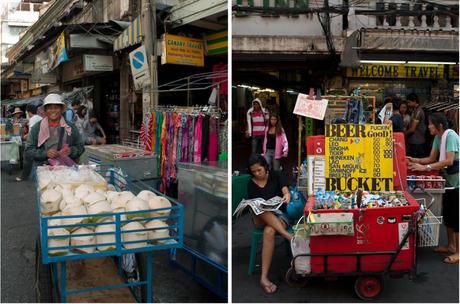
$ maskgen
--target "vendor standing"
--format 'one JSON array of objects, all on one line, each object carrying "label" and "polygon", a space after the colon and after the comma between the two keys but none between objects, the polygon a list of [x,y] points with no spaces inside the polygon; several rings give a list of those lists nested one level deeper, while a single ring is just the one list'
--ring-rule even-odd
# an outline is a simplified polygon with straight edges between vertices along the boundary
[{"label": "vendor standing", "polygon": [[253,176],[248,183],[248,199],[260,198],[268,200],[276,196],[282,197],[283,205],[279,210],[262,212],[260,215],[253,214],[253,221],[255,226],[263,230],[262,261],[260,284],[263,290],[268,294],[272,294],[277,290],[277,286],[269,280],[268,275],[273,256],[275,244],[275,234],[278,233],[287,240],[291,241],[292,235],[286,230],[291,224],[286,212],[286,205],[290,200],[289,184],[287,180],[283,178],[282,173],[274,170],[269,172],[269,166],[263,155],[253,154],[250,158],[248,164],[249,173]]},{"label": "vendor standing", "polygon": [[444,263],[453,264],[457,264],[459,260],[459,218],[458,216],[459,210],[459,135],[454,131],[447,128],[448,123],[446,117],[440,113],[435,113],[429,116],[429,122],[428,127],[430,134],[435,136],[430,155],[425,158],[419,158],[407,157],[410,170],[428,172],[435,170],[442,170],[442,175],[446,181],[446,187],[442,202],[442,212],[444,223],[447,228],[448,243],[447,246],[442,246],[435,248],[434,252],[447,254],[443,261]]},{"label": "vendor standing", "polygon": [[425,118],[425,114],[422,108],[419,103],[418,96],[414,93],[412,93],[407,96],[407,104],[412,110],[411,120],[410,124],[408,128],[405,132],[406,139],[408,144],[408,150],[407,155],[420,158],[426,156],[425,149],[425,135],[426,129]]},{"label": "vendor standing", "polygon": [[26,145],[25,151],[27,156],[34,161],[34,165],[42,165],[47,163],[49,159],[57,158],[60,156],[68,156],[76,162],[84,151],[84,145],[81,139],[77,128],[72,123],[66,122],[62,114],[65,109],[65,105],[60,95],[52,93],[45,97],[44,102],[45,117],[34,125],[30,131]]}]

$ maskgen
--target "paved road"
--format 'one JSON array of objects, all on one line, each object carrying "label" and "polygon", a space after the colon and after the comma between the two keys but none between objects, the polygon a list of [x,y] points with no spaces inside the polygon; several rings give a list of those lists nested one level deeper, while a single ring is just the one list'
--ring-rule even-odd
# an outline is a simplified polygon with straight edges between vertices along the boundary
[{"label": "paved road", "polygon": [[[247,270],[249,257],[250,239],[252,228],[249,216],[247,214],[236,221],[232,232],[233,246],[232,276],[232,302],[288,302],[292,303],[303,302],[321,303],[330,302],[336,303],[361,301],[354,294],[354,280],[347,278],[341,278],[335,281],[326,281],[319,278],[309,280],[307,287],[297,289],[289,287],[284,280],[284,275],[290,264],[290,257],[286,251],[284,241],[277,236],[277,244],[271,271],[271,278],[278,287],[278,291],[272,295],[266,295],[259,286],[260,266],[260,250],[257,256],[255,272],[252,276],[247,276]],[[399,279],[386,278],[384,282],[384,289],[381,297],[375,302],[438,303],[459,303],[459,270],[458,265],[449,265],[442,263],[442,255],[432,253],[432,248],[421,248],[418,252],[419,270],[420,274],[416,280],[410,281],[406,276]],[[445,232],[442,226],[440,242],[445,242]]]},{"label": "paved road", "polygon": [[[35,302],[35,294],[33,285],[35,268],[35,243],[38,232],[38,216],[36,212],[35,194],[33,182],[29,181],[18,183],[14,181],[14,177],[20,173],[16,171],[10,176],[2,170],[1,179],[1,276],[2,280],[1,289],[1,303],[7,302],[26,303]],[[180,270],[169,266],[166,252],[154,252],[154,276],[153,289],[155,302],[174,302],[178,303],[191,302],[220,302],[221,300],[208,290],[198,284]]]}]

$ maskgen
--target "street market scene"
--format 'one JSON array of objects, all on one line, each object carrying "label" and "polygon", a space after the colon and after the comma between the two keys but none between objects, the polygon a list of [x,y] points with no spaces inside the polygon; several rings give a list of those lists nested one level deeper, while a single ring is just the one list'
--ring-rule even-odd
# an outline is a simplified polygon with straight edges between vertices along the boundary
[{"label": "street market scene", "polygon": [[259,302],[289,303],[304,302],[358,302],[459,303],[458,207],[459,203],[458,183],[459,158],[458,1],[255,1],[232,0],[232,301],[236,303]]},{"label": "street market scene", "polygon": [[1,3],[1,47],[2,51],[0,135],[2,168],[1,181],[2,302],[126,302],[178,302],[228,302],[228,188],[227,116],[228,78],[227,1],[103,0],[84,1],[76,0],[8,0]]}]

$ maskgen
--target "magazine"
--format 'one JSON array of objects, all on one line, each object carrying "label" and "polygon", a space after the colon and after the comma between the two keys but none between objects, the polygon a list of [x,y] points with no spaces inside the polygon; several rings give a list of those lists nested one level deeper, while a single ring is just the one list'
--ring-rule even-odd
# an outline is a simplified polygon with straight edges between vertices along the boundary
[{"label": "magazine", "polygon": [[245,208],[249,206],[253,211],[255,215],[259,215],[266,211],[275,211],[279,209],[283,203],[282,197],[276,196],[268,200],[265,200],[261,198],[247,199],[243,199],[239,204],[235,210],[233,214],[234,216],[239,217]]}]

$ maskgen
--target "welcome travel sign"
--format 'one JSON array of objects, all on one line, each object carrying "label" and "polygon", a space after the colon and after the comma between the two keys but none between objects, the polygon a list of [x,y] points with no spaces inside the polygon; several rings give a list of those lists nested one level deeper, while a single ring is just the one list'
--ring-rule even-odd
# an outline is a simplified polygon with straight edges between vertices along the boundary
[{"label": "welcome travel sign", "polygon": [[381,125],[365,124],[361,125],[345,124],[332,124],[325,126],[325,156],[326,161],[325,172],[326,191],[353,191],[359,188],[365,191],[393,191],[393,143],[392,126],[389,124]]}]

